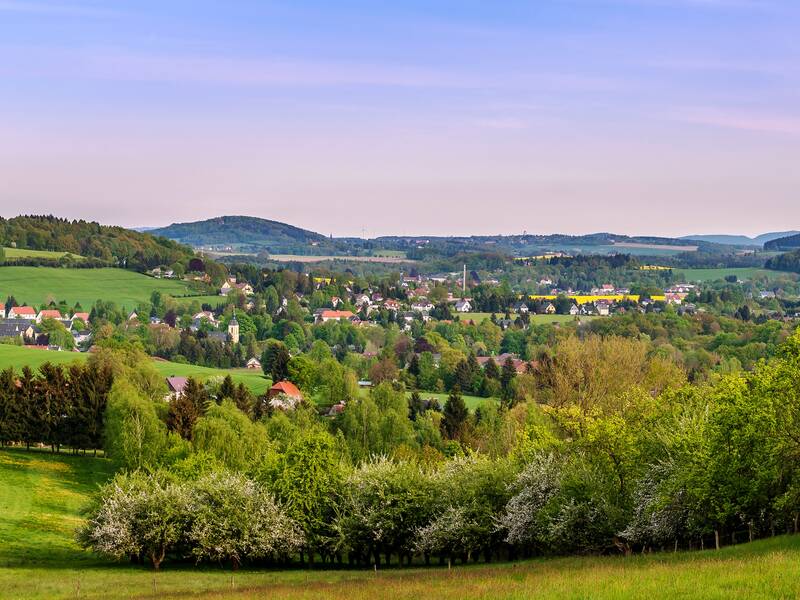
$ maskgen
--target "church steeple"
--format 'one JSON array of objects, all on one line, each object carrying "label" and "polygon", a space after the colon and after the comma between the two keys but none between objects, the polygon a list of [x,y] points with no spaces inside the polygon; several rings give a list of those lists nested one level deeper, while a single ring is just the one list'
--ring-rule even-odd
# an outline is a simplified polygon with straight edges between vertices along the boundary
[{"label": "church steeple", "polygon": [[233,345],[239,343],[240,336],[239,329],[239,324],[236,318],[235,309],[234,310],[233,315],[228,325],[228,333],[230,341]]}]

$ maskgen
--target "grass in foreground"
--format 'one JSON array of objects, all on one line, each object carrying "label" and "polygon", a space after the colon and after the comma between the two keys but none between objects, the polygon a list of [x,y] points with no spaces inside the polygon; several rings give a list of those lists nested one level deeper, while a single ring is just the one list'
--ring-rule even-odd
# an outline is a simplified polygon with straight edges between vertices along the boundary
[{"label": "grass in foreground", "polygon": [[[230,374],[235,383],[243,383],[254,393],[261,396],[272,384],[271,380],[265,377],[262,371],[247,369],[218,369],[160,360],[153,360],[154,367],[164,376],[191,376],[203,380],[213,376],[224,376]],[[39,369],[41,365],[47,362],[58,365],[70,364],[76,361],[85,361],[89,355],[84,353],[51,351],[0,344],[0,370],[11,366],[18,370],[26,365],[35,370]]]},{"label": "grass in foreground", "polygon": [[135,272],[114,268],[88,269],[75,269],[46,267],[0,266],[0,294],[4,298],[12,294],[20,304],[38,304],[64,300],[71,306],[78,302],[87,310],[99,299],[115,302],[118,306],[133,309],[141,302],[149,302],[152,291],[157,290],[166,295],[183,296],[192,292],[184,281],[157,279]]},{"label": "grass in foreground", "polygon": [[80,522],[79,510],[89,493],[112,474],[106,459],[51,455],[44,451],[0,450],[0,575],[0,597],[11,599],[229,598],[234,599],[279,598],[315,598],[354,600],[381,598],[493,599],[564,598],[696,598],[707,599],[794,598],[800,594],[800,536],[784,536],[715,551],[666,553],[629,557],[575,557],[486,565],[474,565],[424,569],[395,569],[380,571],[241,570],[235,573],[221,569],[168,565],[159,574],[142,567],[107,562],[76,547],[72,532]]}]

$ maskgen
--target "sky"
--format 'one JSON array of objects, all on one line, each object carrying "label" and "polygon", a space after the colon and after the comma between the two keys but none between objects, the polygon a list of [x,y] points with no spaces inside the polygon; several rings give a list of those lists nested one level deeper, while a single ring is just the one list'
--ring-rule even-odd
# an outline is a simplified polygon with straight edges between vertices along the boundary
[{"label": "sky", "polygon": [[598,232],[675,236],[702,233],[756,234],[800,227],[800,4],[795,0],[409,0],[394,2],[347,0],[139,0],[127,2],[72,0],[0,0],[0,216],[47,213],[126,226],[156,226],[241,213],[290,223],[328,235],[581,233]]}]

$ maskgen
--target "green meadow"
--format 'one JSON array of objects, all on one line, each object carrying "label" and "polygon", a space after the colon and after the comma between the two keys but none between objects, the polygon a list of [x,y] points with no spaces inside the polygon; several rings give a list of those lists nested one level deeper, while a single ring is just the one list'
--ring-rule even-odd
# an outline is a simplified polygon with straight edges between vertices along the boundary
[{"label": "green meadow", "polygon": [[768,280],[775,280],[788,277],[794,279],[798,276],[789,273],[756,268],[703,268],[701,269],[674,269],[676,279],[688,282],[698,282],[700,283],[721,280],[728,276],[735,275],[739,280],[744,281],[764,278]]},{"label": "green meadow", "polygon": [[[571,315],[549,314],[529,314],[529,319],[532,324],[568,323],[576,320],[576,317]],[[467,313],[458,313],[459,318],[463,322],[471,320],[477,324],[482,322],[485,319],[490,319],[492,313],[480,312],[469,312]],[[579,320],[583,321],[590,320],[597,317],[591,316],[581,316]],[[504,312],[494,313],[497,319],[504,319]],[[515,320],[517,315],[513,312],[510,317]]]},{"label": "green meadow", "polygon": [[70,306],[79,302],[87,310],[96,300],[113,301],[118,305],[133,309],[138,303],[149,301],[153,291],[158,290],[164,295],[185,296],[193,293],[184,281],[157,279],[136,272],[113,268],[87,269],[76,269],[48,267],[0,266],[0,296],[4,299],[12,294],[19,303],[37,305],[53,301],[58,302],[65,300]]},{"label": "green meadow", "polygon": [[[156,369],[164,376],[190,376],[203,380],[216,376],[222,376],[230,374],[235,383],[244,383],[254,394],[261,395],[271,386],[271,380],[265,377],[261,370],[241,369],[218,369],[153,359],[153,363]],[[60,365],[69,364],[75,361],[84,361],[88,358],[86,353],[49,351],[39,349],[0,344],[0,369],[4,369],[10,366],[18,370],[27,365],[35,370],[47,362]]]},{"label": "green meadow", "polygon": [[34,258],[57,259],[67,256],[75,260],[80,260],[84,258],[83,256],[67,252],[24,249],[17,248],[5,247],[3,248],[6,259],[14,260],[20,258]]},{"label": "green meadow", "polygon": [[662,598],[737,599],[796,598],[800,593],[800,536],[782,536],[714,551],[668,552],[623,557],[618,555],[536,559],[514,563],[455,565],[451,567],[395,568],[377,571],[327,570],[268,570],[247,568],[234,572],[220,568],[170,564],[157,573],[144,567],[122,563],[114,563],[80,549],[74,541],[74,531],[81,522],[81,510],[91,493],[112,475],[111,463],[103,458],[51,454],[43,450],[32,451],[0,449],[0,596],[4,599],[36,600],[160,598],[239,599],[288,598],[349,600],[441,598],[446,600],[497,599],[649,599]]}]

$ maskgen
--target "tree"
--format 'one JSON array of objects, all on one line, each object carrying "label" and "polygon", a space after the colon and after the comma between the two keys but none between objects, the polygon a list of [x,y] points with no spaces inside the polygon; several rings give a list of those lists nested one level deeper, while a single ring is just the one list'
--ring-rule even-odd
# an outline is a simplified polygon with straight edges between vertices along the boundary
[{"label": "tree", "polygon": [[142,397],[133,385],[125,379],[116,379],[109,394],[106,412],[106,428],[105,432],[106,450],[109,456],[120,465],[131,470],[140,469],[150,469],[159,463],[167,441],[165,425],[157,416],[154,403],[150,400]]},{"label": "tree", "polygon": [[288,349],[285,347],[279,348],[273,359],[271,373],[272,381],[276,383],[288,379],[289,375],[289,366],[291,359]]},{"label": "tree", "polygon": [[148,475],[138,471],[129,474],[121,473],[103,487],[89,512],[87,522],[78,532],[79,543],[85,548],[120,559],[135,557],[148,558],[155,570],[159,569],[167,553],[176,547],[182,538],[191,512],[189,508],[189,495],[184,487],[171,483],[162,474]]},{"label": "tree", "polygon": [[257,483],[237,474],[214,473],[197,481],[192,490],[192,520],[187,536],[192,548],[191,553],[198,561],[205,560],[214,562],[229,561],[235,571],[246,559],[260,559],[292,556],[302,546],[304,539],[301,529],[277,504],[272,496]]},{"label": "tree", "polygon": [[449,396],[445,404],[443,411],[443,417],[441,423],[442,434],[449,439],[457,439],[462,432],[464,424],[468,417],[468,410],[461,395],[459,387],[454,387]]},{"label": "tree", "polygon": [[501,397],[507,404],[511,404],[514,397],[514,390],[513,383],[516,376],[516,368],[512,359],[509,356],[504,363],[502,370],[500,379],[501,385]]}]

